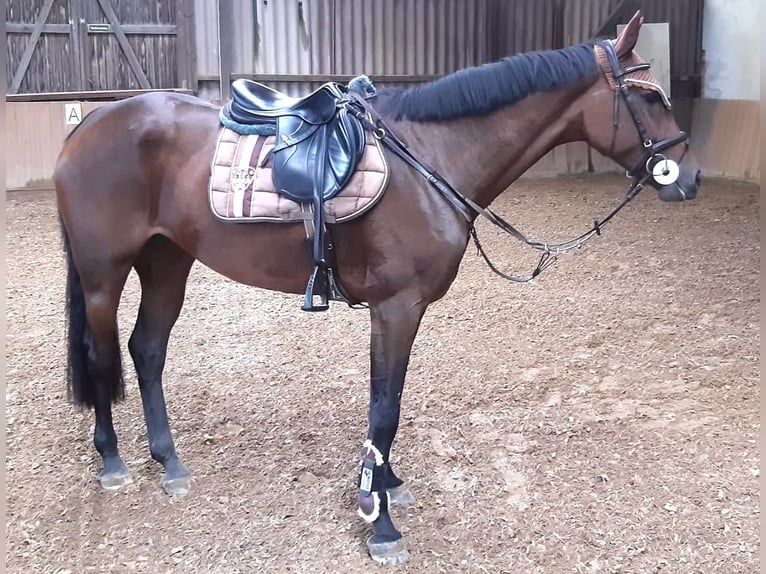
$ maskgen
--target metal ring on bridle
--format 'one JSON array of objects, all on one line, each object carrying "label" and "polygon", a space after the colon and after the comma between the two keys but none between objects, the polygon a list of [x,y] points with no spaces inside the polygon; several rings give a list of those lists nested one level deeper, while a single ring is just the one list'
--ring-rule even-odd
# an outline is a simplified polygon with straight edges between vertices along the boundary
[{"label": "metal ring on bridle", "polygon": [[[647,158],[645,165],[645,169],[647,173],[652,173],[653,169],[652,168],[664,160],[667,161],[668,159],[664,154],[656,153]],[[650,167],[650,163],[652,164]]]}]

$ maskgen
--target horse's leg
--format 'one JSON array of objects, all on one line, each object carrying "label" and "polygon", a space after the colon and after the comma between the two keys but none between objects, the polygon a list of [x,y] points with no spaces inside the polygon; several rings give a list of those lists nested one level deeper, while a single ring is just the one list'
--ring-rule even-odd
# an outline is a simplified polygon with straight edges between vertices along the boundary
[{"label": "horse's leg", "polygon": [[83,274],[82,283],[79,274],[73,266],[70,255],[69,300],[70,342],[70,382],[75,400],[79,404],[93,407],[95,416],[94,445],[102,458],[103,466],[98,478],[105,489],[116,489],[131,482],[129,470],[118,453],[117,437],[113,424],[111,404],[124,397],[124,384],[117,326],[117,311],[121,292],[130,270],[130,264],[110,265],[103,263]]},{"label": "horse's leg", "polygon": [[165,470],[161,483],[166,493],[177,496],[186,494],[189,490],[190,472],[179,460],[170,430],[162,382],[162,376],[170,333],[182,308],[187,278],[194,259],[166,239],[156,236],[144,248],[134,265],[140,279],[142,291],[141,300],[137,321],[129,342],[129,350],[136,368],[147,430],[150,452],[153,459],[162,464]]},{"label": "horse's leg", "polygon": [[103,458],[103,468],[98,478],[105,489],[116,489],[131,482],[129,471],[118,452],[116,433],[113,424],[111,404],[115,398],[111,395],[115,386],[123,387],[122,372],[116,317],[119,300],[119,291],[108,293],[100,292],[85,293],[88,324],[91,336],[91,353],[88,354],[87,365],[90,376],[94,383],[94,409],[95,415],[94,446]]},{"label": "horse's leg", "polygon": [[385,564],[400,564],[407,560],[408,554],[401,535],[394,525],[389,513],[389,491],[401,486],[402,482],[391,473],[389,462],[390,451],[399,423],[400,403],[411,350],[426,304],[417,299],[412,303],[407,297],[400,295],[371,306],[371,379],[368,439],[362,450],[363,466],[360,473],[358,502],[360,516],[372,524],[373,534],[367,542],[369,552],[374,561]]}]

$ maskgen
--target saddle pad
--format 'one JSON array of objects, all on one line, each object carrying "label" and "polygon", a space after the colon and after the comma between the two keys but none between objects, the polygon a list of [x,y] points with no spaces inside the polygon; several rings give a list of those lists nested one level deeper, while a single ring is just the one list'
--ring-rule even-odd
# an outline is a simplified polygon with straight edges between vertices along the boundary
[{"label": "saddle pad", "polygon": [[[264,166],[264,159],[274,146],[275,138],[271,135],[241,135],[226,127],[221,128],[211,167],[211,175],[209,183],[209,199],[213,215],[225,220],[244,222],[294,222],[312,218],[310,204],[297,203],[278,193],[273,186],[270,154]],[[366,133],[364,154],[360,160],[357,169],[339,194],[323,203],[326,223],[340,223],[358,217],[373,207],[385,190],[389,177],[388,167],[378,141],[370,133]]]}]

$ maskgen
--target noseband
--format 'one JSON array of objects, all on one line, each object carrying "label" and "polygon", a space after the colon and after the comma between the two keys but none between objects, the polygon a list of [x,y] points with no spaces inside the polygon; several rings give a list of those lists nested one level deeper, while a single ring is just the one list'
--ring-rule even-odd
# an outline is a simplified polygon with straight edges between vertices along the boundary
[{"label": "noseband", "polygon": [[[566,242],[555,244],[529,240],[526,236],[489,208],[484,208],[458,191],[441,176],[416,157],[392,131],[362,95],[349,91],[347,107],[377,139],[425,178],[469,223],[469,231],[480,254],[493,272],[505,279],[516,282],[529,282],[554,263],[560,254],[582,247],[592,236],[601,235],[601,229],[642,190],[648,179],[654,179],[659,185],[669,185],[675,183],[679,175],[678,163],[660,153],[680,143],[686,143],[686,148],[679,161],[683,160],[689,145],[688,136],[683,130],[678,135],[656,141],[649,137],[638,113],[634,97],[629,88],[629,83],[644,85],[660,93],[666,106],[670,108],[670,103],[659,85],[654,82],[626,77],[633,73],[649,69],[650,63],[641,63],[622,69],[612,41],[605,40],[598,43],[607,55],[610,71],[616,85],[614,91],[613,146],[619,122],[619,100],[624,100],[639,136],[643,150],[641,158],[627,174],[632,180],[630,188],[621,202],[602,220],[595,220],[592,228],[581,235]],[[528,246],[542,252],[539,262],[530,275],[525,277],[507,275],[498,269],[487,256],[479,240],[474,221],[479,215]]]},{"label": "noseband", "polygon": [[[656,141],[652,140],[648,135],[636,107],[635,96],[629,89],[629,84],[634,83],[647,86],[661,95],[664,104],[670,110],[670,102],[661,87],[653,82],[635,79],[628,77],[634,73],[649,69],[651,64],[644,62],[625,68],[621,67],[617,53],[613,43],[607,39],[598,44],[604,51],[608,60],[611,74],[616,84],[614,92],[612,151],[614,146],[619,123],[619,103],[623,99],[638,133],[643,149],[642,156],[626,174],[633,179],[642,167],[645,173],[650,175],[659,185],[670,185],[676,182],[680,171],[678,166],[685,156],[689,146],[689,139],[687,134],[682,131],[677,135]],[[660,152],[684,142],[686,147],[678,162],[673,161]]]}]

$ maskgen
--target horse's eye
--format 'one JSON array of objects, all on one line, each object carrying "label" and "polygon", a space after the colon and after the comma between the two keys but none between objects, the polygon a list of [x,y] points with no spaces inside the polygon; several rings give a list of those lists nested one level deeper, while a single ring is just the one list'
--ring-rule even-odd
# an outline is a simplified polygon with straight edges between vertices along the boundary
[{"label": "horse's eye", "polygon": [[657,92],[652,90],[650,91],[644,90],[642,94],[643,99],[649,104],[653,104],[660,103],[662,99],[660,94]]}]

